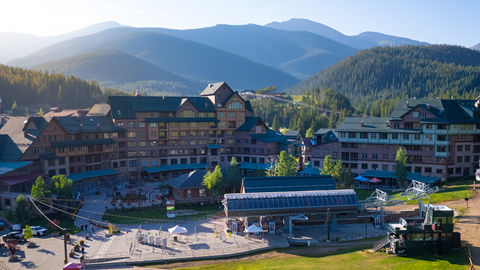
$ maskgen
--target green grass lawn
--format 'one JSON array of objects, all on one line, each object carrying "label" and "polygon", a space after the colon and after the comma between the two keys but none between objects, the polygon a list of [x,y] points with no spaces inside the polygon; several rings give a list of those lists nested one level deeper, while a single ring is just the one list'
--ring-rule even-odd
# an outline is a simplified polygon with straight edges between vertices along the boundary
[{"label": "green grass lawn", "polygon": [[207,215],[215,213],[219,211],[219,205],[206,205],[204,206],[176,206],[176,210],[181,210],[185,209],[198,211],[199,213],[195,215],[180,216],[173,218],[168,218],[166,215],[166,207],[158,207],[152,208],[145,210],[138,209],[137,207],[135,211],[125,209],[124,213],[119,210],[118,212],[108,212],[107,214],[117,215],[116,216],[104,215],[102,216],[102,220],[107,220],[112,223],[121,224],[128,224],[137,223],[146,219],[181,220],[204,219],[208,216]]},{"label": "green grass lawn", "polygon": [[[439,203],[473,197],[473,191],[471,187],[474,179],[473,176],[465,179],[452,185],[452,184],[459,179],[457,178],[450,180],[443,184],[439,185],[439,192],[431,195],[430,196],[431,203]],[[358,196],[360,200],[364,200],[372,194],[374,190],[357,189],[356,191]],[[401,199],[406,200],[408,205],[418,205],[418,200],[408,200],[407,197],[402,197],[399,195],[403,192],[391,193],[393,192],[387,192],[388,194]]]},{"label": "green grass lawn", "polygon": [[462,269],[468,269],[468,263],[465,251],[459,251],[448,253],[439,259],[435,254],[407,257],[399,257],[392,255],[388,255],[384,252],[380,252],[370,253],[363,249],[372,247],[370,246],[363,246],[354,248],[340,250],[336,252],[319,256],[311,255],[300,256],[287,254],[269,259],[243,260],[239,262],[214,264],[195,267],[179,268],[180,269],[196,270],[225,269],[290,269],[294,270],[303,269],[366,269],[370,270],[379,269],[413,269],[418,270],[423,269],[430,270],[434,269],[437,270],[446,269],[451,270]]}]

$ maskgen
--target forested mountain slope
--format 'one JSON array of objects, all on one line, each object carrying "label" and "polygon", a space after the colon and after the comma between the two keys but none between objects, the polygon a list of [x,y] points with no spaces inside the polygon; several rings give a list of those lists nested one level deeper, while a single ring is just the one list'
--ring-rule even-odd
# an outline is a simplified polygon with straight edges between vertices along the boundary
[{"label": "forested mountain slope", "polygon": [[14,60],[7,63],[10,65],[26,67],[32,67],[42,63],[89,52],[101,49],[117,49],[147,61],[174,74],[195,80],[203,84],[220,81],[226,81],[235,89],[254,89],[263,87],[267,85],[295,85],[299,80],[282,71],[212,47],[166,34],[143,28],[114,28],[93,35],[77,38],[53,45],[38,51],[24,58]]},{"label": "forested mountain slope", "polygon": [[121,51],[114,49],[103,49],[83,54],[65,58],[41,64],[34,68],[37,70],[60,73],[62,72],[66,75],[73,75],[86,80],[95,80],[103,87],[112,87],[129,92],[137,89],[152,95],[163,93],[169,93],[181,95],[198,95],[203,85],[196,83],[184,78],[171,73],[146,61]]},{"label": "forested mountain slope", "polygon": [[77,77],[60,74],[54,74],[0,65],[0,94],[5,110],[10,110],[14,102],[19,106],[27,106],[41,104],[48,104],[51,106],[60,106],[63,108],[86,108],[100,102],[104,102],[107,95],[127,95],[117,90],[108,89],[103,92],[99,85],[94,81],[86,81]]},{"label": "forested mountain slope", "polygon": [[476,98],[480,93],[480,52],[458,46],[434,45],[409,46],[385,47],[380,47],[359,51],[354,55],[320,72],[287,91],[291,93],[299,94],[308,89],[324,86],[328,87],[345,95],[352,101],[358,111],[367,115],[387,116],[395,105],[398,99],[415,98],[451,98]]}]

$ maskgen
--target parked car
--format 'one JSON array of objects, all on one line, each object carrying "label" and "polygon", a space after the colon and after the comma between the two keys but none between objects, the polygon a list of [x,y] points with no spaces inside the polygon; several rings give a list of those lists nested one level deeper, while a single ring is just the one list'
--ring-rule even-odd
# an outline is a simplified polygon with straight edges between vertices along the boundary
[{"label": "parked car", "polygon": [[32,229],[33,235],[39,236],[43,235],[47,235],[48,234],[48,230],[40,226],[30,226],[30,229]]},{"label": "parked car", "polygon": [[11,232],[7,234],[2,236],[3,243],[4,242],[6,242],[10,240],[16,240],[18,242],[22,242],[26,241],[22,232],[14,231],[16,232]]}]

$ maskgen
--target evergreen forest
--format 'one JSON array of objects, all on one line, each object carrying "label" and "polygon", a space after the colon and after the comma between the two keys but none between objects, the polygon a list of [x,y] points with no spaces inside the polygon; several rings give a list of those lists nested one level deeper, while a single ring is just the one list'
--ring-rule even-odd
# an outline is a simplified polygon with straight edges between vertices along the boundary
[{"label": "evergreen forest", "polygon": [[473,99],[480,95],[480,52],[459,46],[439,45],[425,45],[417,46],[405,45],[407,46],[383,47],[376,47],[360,51],[340,62],[323,70],[299,84],[287,90],[291,94],[300,94],[307,90],[324,86],[343,94],[351,100],[357,112],[364,116],[388,116],[400,99],[419,98],[436,99],[434,98]]}]

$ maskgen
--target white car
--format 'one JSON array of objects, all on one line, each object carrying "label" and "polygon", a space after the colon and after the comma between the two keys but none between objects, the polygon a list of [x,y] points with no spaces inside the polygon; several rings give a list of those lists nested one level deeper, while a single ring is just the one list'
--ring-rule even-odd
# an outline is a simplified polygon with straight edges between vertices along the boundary
[{"label": "white car", "polygon": [[33,235],[39,236],[43,235],[47,235],[48,234],[48,230],[40,226],[31,226],[30,229],[32,229]]}]

